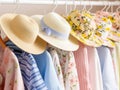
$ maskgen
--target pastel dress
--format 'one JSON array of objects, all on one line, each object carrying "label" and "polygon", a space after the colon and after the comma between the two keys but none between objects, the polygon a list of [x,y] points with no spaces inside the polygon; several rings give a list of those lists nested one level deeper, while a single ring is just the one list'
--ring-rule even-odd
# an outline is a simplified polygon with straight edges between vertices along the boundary
[{"label": "pastel dress", "polygon": [[100,60],[101,68],[102,75],[103,85],[104,90],[118,90],[117,84],[115,78],[114,65],[113,67],[112,57],[110,51],[111,50],[107,47],[103,46],[99,47],[97,49]]},{"label": "pastel dress", "polygon": [[66,51],[56,48],[56,50],[58,54],[61,66],[63,75],[64,82],[65,88],[65,90],[80,90],[80,86],[78,77],[78,73],[77,72],[75,60],[73,52],[70,52]]},{"label": "pastel dress", "polygon": [[100,73],[101,71],[100,64],[97,52],[95,48],[87,46],[81,43],[79,43],[80,46],[78,50],[74,52],[75,59],[77,67],[78,77],[79,77],[80,89],[83,90],[103,90],[103,87],[101,73]]},{"label": "pastel dress", "polygon": [[118,84],[119,90],[120,90],[120,42],[117,42],[114,49],[112,51],[113,59],[115,62],[115,70],[116,76],[116,80]]}]

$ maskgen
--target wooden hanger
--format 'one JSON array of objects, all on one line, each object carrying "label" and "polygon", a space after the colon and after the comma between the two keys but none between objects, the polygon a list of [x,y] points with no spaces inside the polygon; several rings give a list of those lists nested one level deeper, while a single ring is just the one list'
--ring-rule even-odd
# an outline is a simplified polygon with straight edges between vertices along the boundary
[{"label": "wooden hanger", "polygon": [[1,30],[0,33],[0,45],[4,50],[6,47],[5,42],[9,39],[7,37],[3,40],[1,37]]},{"label": "wooden hanger", "polygon": [[0,36],[0,45],[4,50],[6,47],[6,46],[4,42]]}]

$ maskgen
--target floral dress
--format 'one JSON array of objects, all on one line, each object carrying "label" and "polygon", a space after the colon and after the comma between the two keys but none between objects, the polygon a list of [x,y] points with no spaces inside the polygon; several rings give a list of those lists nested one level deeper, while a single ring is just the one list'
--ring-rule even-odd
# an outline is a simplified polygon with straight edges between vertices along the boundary
[{"label": "floral dress", "polygon": [[71,52],[64,51],[59,49],[56,49],[57,53],[58,53],[61,66],[64,80],[65,90],[80,90],[80,87],[78,77],[76,66],[76,65],[73,53]]},{"label": "floral dress", "polygon": [[63,77],[62,70],[60,63],[59,57],[57,52],[54,47],[49,47],[49,49],[48,50],[51,55],[55,69],[55,70],[57,74],[58,79],[59,79],[60,84],[62,88],[62,90],[65,90]]}]

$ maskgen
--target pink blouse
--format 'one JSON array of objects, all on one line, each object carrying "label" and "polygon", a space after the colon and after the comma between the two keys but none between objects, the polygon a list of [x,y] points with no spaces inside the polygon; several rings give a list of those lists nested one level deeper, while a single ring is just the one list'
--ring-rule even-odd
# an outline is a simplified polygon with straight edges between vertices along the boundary
[{"label": "pink blouse", "polygon": [[80,85],[80,90],[103,90],[103,87],[101,81],[102,83],[102,79],[101,75],[99,75],[101,71],[99,66],[100,66],[99,58],[97,56],[97,52],[95,48],[87,46],[81,43],[79,43],[80,46],[78,50],[74,52],[75,59],[77,68],[78,74]]},{"label": "pink blouse", "polygon": [[89,76],[89,71],[90,73],[89,68],[89,63],[88,58],[87,47],[81,43],[78,45],[80,45],[79,49],[76,51],[74,53],[76,63],[78,74],[80,85],[80,90],[92,90],[92,89]]},{"label": "pink blouse", "polygon": [[3,50],[0,46],[0,90],[24,90],[24,86],[21,73],[19,64],[17,59],[15,55],[11,52],[9,48],[5,48],[5,50]]}]

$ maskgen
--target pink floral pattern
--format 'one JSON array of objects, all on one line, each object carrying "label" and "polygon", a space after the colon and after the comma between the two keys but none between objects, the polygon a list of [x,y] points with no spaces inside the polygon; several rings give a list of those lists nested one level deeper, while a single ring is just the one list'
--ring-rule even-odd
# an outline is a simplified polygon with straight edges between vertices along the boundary
[{"label": "pink floral pattern", "polygon": [[64,80],[65,90],[80,90],[80,87],[78,77],[76,66],[76,65],[73,53],[71,52],[64,51],[59,49],[56,49],[57,53],[58,53],[61,66]]},{"label": "pink floral pattern", "polygon": [[24,90],[24,86],[22,77],[19,64],[17,59],[15,55],[9,50],[11,49],[5,48],[5,50],[3,50],[0,46],[0,76],[1,74],[0,81],[0,90]]},{"label": "pink floral pattern", "polygon": [[112,40],[116,41],[120,41],[120,12],[116,12],[116,13],[111,14],[107,17],[110,19],[112,23],[112,29],[109,35],[109,38]]},{"label": "pink floral pattern", "polygon": [[50,47],[49,50],[50,53],[52,58],[55,69],[55,70],[57,74],[57,76],[59,80],[60,84],[62,88],[62,90],[65,90],[63,76],[62,71],[59,58],[57,53],[55,49],[56,48]]}]

